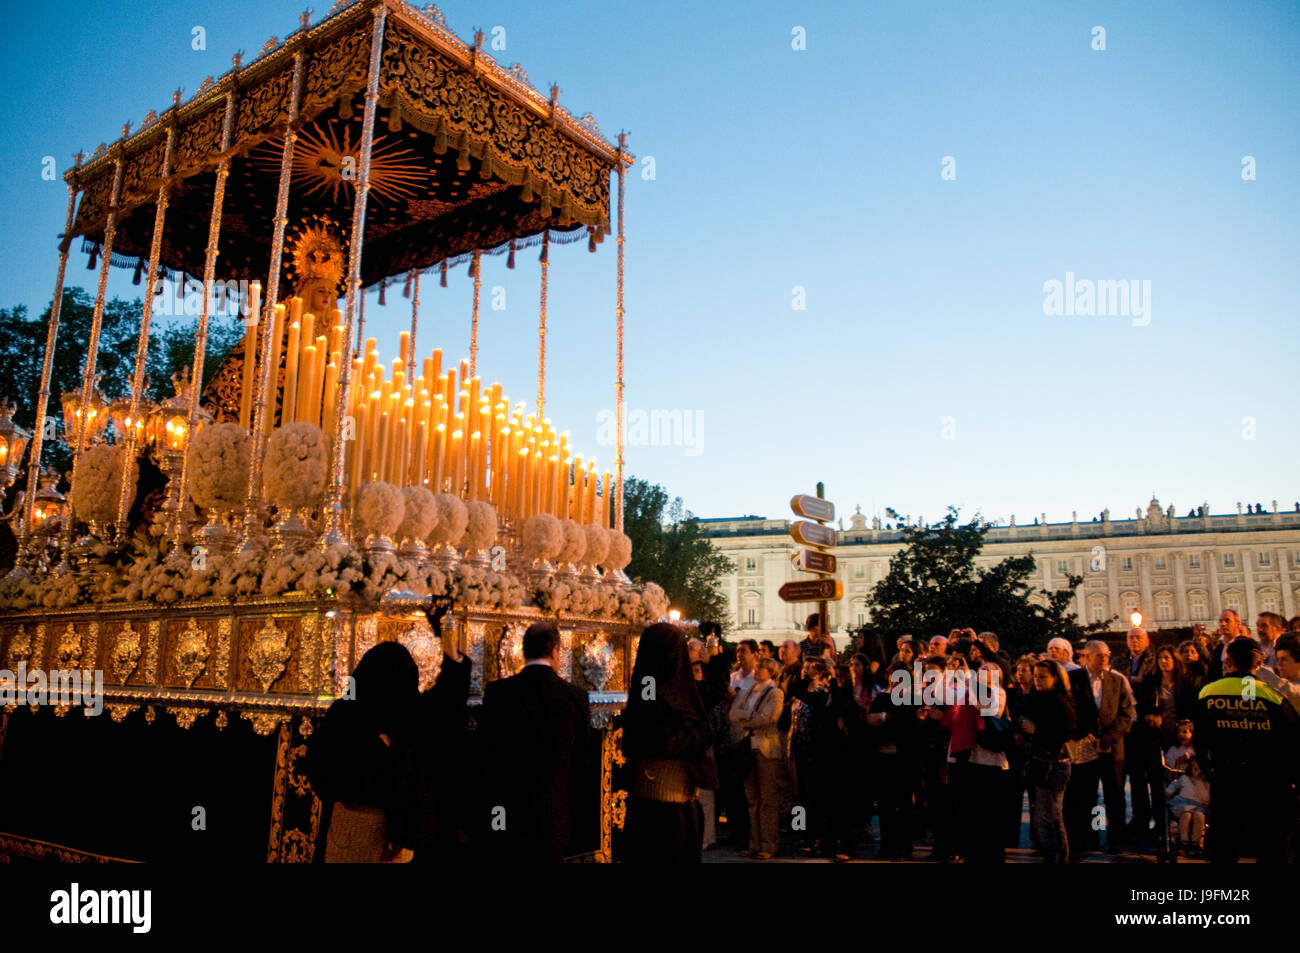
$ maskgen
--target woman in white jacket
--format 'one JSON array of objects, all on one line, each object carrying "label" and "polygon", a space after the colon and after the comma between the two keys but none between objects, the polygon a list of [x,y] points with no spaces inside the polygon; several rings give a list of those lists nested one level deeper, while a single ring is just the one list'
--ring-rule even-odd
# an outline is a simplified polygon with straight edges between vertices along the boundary
[{"label": "woman in white jacket", "polygon": [[779,800],[781,775],[780,768],[784,742],[777,725],[785,697],[775,681],[780,665],[775,659],[767,658],[760,661],[755,671],[755,683],[733,701],[729,714],[730,721],[746,732],[745,738],[752,752],[752,761],[746,773],[744,784],[750,819],[750,854],[760,859],[770,859],[778,850],[780,827]]}]

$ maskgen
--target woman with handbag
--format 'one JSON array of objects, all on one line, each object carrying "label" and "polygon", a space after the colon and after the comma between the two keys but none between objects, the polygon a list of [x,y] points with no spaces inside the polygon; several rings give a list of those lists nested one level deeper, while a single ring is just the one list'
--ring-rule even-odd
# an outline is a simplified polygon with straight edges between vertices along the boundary
[{"label": "woman with handbag", "polygon": [[1067,677],[1059,663],[1043,659],[1034,664],[1034,691],[1029,697],[1020,720],[1020,729],[1029,739],[1029,758],[1026,769],[1026,781],[1033,785],[1033,824],[1038,833],[1039,847],[1046,863],[1064,863],[1070,855],[1063,810],[1064,793],[1072,771],[1065,744],[1074,728],[1075,715]]}]

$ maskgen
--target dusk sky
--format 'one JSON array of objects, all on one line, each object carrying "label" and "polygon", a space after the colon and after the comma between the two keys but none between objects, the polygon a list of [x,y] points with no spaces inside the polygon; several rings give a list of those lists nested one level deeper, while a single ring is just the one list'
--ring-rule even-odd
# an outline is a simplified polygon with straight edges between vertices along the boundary
[{"label": "dusk sky", "polygon": [[[630,414],[679,411],[694,426],[675,446],[628,446],[626,472],[661,484],[698,516],[788,515],[787,499],[823,480],[841,513],[898,511],[935,520],[949,504],[991,519],[1089,519],[1107,505],[1121,519],[1156,494],[1181,515],[1207,500],[1213,512],[1234,511],[1237,500],[1291,508],[1300,497],[1300,427],[1292,356],[1300,312],[1300,6],[1294,3],[783,3],[447,3],[441,5],[452,30],[469,41],[476,26],[507,44],[490,52],[503,67],[519,61],[542,92],[555,81],[570,112],[592,112],[610,141],[624,128],[639,162],[627,178],[627,406]],[[227,70],[237,49],[251,62],[267,39],[295,31],[304,0],[8,4],[1,66],[9,109],[1,133],[0,306],[43,311],[53,290],[71,154],[119,137],[120,128]],[[615,243],[609,239],[590,255],[582,243],[552,250],[546,414],[605,470],[615,450],[599,444],[601,415],[614,407]],[[536,399],[538,264],[531,250],[508,272],[501,257],[485,262],[480,369],[514,400]],[[419,345],[468,355],[471,283],[459,267],[444,290],[424,280]],[[1137,292],[1126,314],[1049,313],[1050,283],[1123,282]],[[367,331],[390,361],[411,314],[398,284],[383,310],[368,298]],[[76,241],[68,281],[93,291],[95,277]],[[137,298],[129,270],[113,272],[109,293]],[[44,156],[54,156],[60,179],[42,180]],[[505,310],[486,306],[494,287],[505,288]],[[207,50],[191,49],[194,26],[204,28]]]}]

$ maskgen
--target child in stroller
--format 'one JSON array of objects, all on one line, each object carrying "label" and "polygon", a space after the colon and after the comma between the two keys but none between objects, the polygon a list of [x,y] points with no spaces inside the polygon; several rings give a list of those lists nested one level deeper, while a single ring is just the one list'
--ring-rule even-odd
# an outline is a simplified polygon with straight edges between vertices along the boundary
[{"label": "child in stroller", "polygon": [[[1178,726],[1178,745],[1171,747],[1162,759],[1165,772],[1166,819],[1164,834],[1168,838],[1172,822],[1177,821],[1179,847],[1187,856],[1198,856],[1203,852],[1206,822],[1210,797],[1210,788],[1192,746],[1192,725],[1190,721],[1181,721]],[[1173,849],[1162,852],[1172,861],[1175,855]]]}]

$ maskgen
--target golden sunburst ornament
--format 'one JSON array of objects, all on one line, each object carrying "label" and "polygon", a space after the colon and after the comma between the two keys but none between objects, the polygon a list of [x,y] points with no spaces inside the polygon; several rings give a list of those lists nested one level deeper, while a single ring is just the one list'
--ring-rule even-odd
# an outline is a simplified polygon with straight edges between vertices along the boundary
[{"label": "golden sunburst ornament", "polygon": [[[295,148],[292,169],[292,186],[310,196],[328,197],[331,202],[337,204],[341,193],[352,192],[360,173],[360,142],[353,142],[351,124],[314,124],[301,132]],[[369,194],[371,198],[394,201],[415,196],[421,192],[429,177],[429,171],[413,151],[395,140],[388,140],[382,135],[376,135],[372,145],[370,165]]]}]

